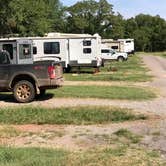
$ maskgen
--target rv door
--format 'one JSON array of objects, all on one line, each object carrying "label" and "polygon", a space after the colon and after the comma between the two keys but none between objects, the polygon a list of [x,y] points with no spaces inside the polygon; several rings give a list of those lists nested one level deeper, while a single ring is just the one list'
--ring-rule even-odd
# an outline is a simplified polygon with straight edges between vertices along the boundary
[{"label": "rv door", "polygon": [[17,40],[17,60],[18,64],[33,64],[33,51],[32,44],[32,40],[24,40],[20,39],[22,40]]}]

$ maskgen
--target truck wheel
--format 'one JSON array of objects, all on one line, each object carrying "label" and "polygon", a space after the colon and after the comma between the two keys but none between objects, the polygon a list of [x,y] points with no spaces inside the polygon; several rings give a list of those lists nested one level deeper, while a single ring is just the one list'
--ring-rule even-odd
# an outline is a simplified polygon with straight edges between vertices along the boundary
[{"label": "truck wheel", "polygon": [[15,84],[14,89],[14,97],[18,102],[23,103],[27,103],[33,101],[35,97],[35,93],[36,95],[34,86],[31,82],[24,80],[22,81],[20,81]]},{"label": "truck wheel", "polygon": [[118,60],[119,62],[123,62],[124,60],[124,58],[123,57],[119,57]]}]

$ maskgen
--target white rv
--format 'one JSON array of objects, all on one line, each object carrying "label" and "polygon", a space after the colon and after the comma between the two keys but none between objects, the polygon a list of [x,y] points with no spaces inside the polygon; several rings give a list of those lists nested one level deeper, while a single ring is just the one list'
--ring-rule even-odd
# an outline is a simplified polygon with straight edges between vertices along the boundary
[{"label": "white rv", "polygon": [[134,39],[120,39],[116,40],[110,39],[102,39],[102,44],[105,44],[106,45],[110,48],[118,52],[124,52],[130,54],[134,54],[135,49],[134,48]]},{"label": "white rv", "polygon": [[[7,38],[5,44],[4,41],[6,39],[0,39],[1,40],[3,40],[3,44],[4,45],[0,45],[1,50],[4,46],[6,50],[14,57],[13,55],[17,53],[16,47],[14,41],[13,43],[11,42],[18,39],[27,40],[25,39],[30,39],[33,43],[33,60],[35,61],[39,61],[48,59],[52,59],[56,61],[60,60],[61,59],[64,69],[65,68],[69,70],[73,67],[100,67],[102,63],[101,58],[101,37],[97,34],[93,35],[83,34],[72,34],[54,33],[50,33],[46,35],[48,36],[42,37],[38,37],[16,38]],[[17,60],[16,59],[12,59],[13,63]]]},{"label": "white rv", "polygon": [[101,58],[100,60],[101,54],[101,38],[98,34],[91,36],[93,35],[79,34],[63,34],[51,33],[44,37],[31,37],[32,41],[33,41],[33,45],[34,61],[36,61],[48,58],[55,58],[60,57],[64,68],[69,69],[72,67],[99,67],[101,64]]},{"label": "white rv", "polygon": [[123,52],[125,52],[129,54],[134,54],[135,51],[134,46],[134,39],[118,39],[118,41],[123,43],[123,50],[124,48]]}]

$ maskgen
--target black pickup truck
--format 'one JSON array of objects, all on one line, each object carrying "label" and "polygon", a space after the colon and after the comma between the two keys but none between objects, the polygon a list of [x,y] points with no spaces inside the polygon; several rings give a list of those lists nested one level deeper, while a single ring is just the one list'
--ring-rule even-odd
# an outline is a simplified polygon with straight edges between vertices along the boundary
[{"label": "black pickup truck", "polygon": [[[26,40],[22,41],[17,40],[8,42],[3,40],[4,41],[0,41],[0,48],[2,48],[2,46],[8,46],[9,49],[9,44],[11,43],[13,44],[12,51],[7,49],[0,50],[0,91],[3,92],[12,91],[17,102],[25,103],[33,101],[37,94],[38,95],[42,95],[44,94],[46,89],[56,88],[62,85],[63,81],[62,70],[62,66],[60,62],[57,62],[50,60],[43,61],[33,62],[32,43]],[[13,55],[11,56],[11,51],[16,52],[15,56],[14,54],[16,60],[14,64],[11,60],[11,57],[13,58]]]}]

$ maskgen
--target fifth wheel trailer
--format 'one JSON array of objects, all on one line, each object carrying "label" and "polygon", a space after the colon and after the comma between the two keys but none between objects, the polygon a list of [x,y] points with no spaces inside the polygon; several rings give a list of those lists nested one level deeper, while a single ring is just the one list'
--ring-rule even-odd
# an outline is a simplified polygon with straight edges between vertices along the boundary
[{"label": "fifth wheel trailer", "polygon": [[96,68],[101,66],[102,62],[101,61],[101,37],[97,34],[93,35],[79,34],[63,34],[51,33],[44,37],[33,37],[29,38],[32,39],[33,43],[33,47],[34,61],[39,61],[43,59],[47,59],[60,57],[64,68],[69,69],[72,67],[92,67]]},{"label": "fifth wheel trailer", "polygon": [[110,39],[102,39],[102,44],[105,44],[106,45],[110,48],[118,52],[124,52],[130,54],[134,54],[135,49],[134,48],[134,39],[120,39],[116,40]]}]

